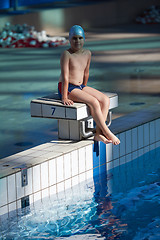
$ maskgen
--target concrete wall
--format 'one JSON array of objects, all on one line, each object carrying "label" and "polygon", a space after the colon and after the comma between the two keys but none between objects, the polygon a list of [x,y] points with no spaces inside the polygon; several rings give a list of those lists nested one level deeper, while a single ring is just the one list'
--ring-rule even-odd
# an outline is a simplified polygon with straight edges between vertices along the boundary
[{"label": "concrete wall", "polygon": [[23,15],[10,16],[2,17],[1,15],[0,24],[0,28],[4,27],[4,23],[8,21],[13,24],[17,24],[17,23],[21,24],[26,23],[30,25],[34,25],[37,31],[46,30],[50,34],[55,34],[64,31],[68,30],[73,24],[79,24],[83,26],[87,30],[91,28],[97,28],[110,26],[120,24],[133,23],[136,16],[142,13],[144,10],[152,5],[160,5],[159,0],[141,0],[137,1],[133,0],[109,0],[101,3],[83,6],[73,7],[61,9],[55,9],[42,11],[35,13],[31,13]]},{"label": "concrete wall", "polygon": [[134,22],[135,17],[140,14],[147,8],[154,4],[156,5],[160,4],[159,0],[138,0],[140,1],[132,0],[111,0],[105,2],[107,3],[95,4],[91,6],[79,7],[65,9],[64,14],[65,12],[65,27],[68,29],[71,25],[75,23],[79,23],[89,28],[98,27],[96,28],[110,26],[112,25],[129,23]]}]

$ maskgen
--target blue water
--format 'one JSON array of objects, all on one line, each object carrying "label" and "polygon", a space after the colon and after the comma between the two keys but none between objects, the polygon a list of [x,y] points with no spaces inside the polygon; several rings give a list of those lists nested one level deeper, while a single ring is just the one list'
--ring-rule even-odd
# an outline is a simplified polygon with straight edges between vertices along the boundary
[{"label": "blue water", "polygon": [[22,239],[92,239],[96,240],[101,239],[111,240],[115,239],[126,240],[156,240],[160,239],[160,166],[159,162],[160,158],[160,148],[157,148],[139,157],[132,161],[117,167],[100,175],[94,176],[94,181],[87,181],[69,190],[64,194],[54,195],[49,199],[45,199],[43,203],[38,203],[33,207],[29,207],[18,213],[18,216],[5,220],[1,226],[1,240]]}]

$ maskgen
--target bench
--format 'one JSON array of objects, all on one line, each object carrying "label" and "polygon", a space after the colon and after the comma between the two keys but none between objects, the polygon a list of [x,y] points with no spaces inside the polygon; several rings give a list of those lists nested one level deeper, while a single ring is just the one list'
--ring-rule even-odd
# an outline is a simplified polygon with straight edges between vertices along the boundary
[{"label": "bench", "polygon": [[[61,139],[77,140],[81,140],[89,137],[92,136],[95,131],[93,118],[92,117],[90,113],[89,107],[86,104],[82,103],[73,103],[75,104],[69,106],[67,105],[63,105],[57,93],[52,93],[50,95],[32,100],[30,104],[31,116],[32,117],[48,118],[57,119],[58,121],[58,137]],[[112,114],[111,110],[118,106],[118,95],[115,93],[103,93],[106,94],[110,99],[110,104],[108,118],[108,127],[111,123],[112,118]]]}]

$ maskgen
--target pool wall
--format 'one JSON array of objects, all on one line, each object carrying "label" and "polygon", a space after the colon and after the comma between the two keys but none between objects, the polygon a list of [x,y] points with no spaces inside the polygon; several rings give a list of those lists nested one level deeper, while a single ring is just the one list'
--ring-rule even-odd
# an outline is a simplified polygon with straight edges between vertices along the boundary
[{"label": "pool wall", "polygon": [[120,138],[121,142],[120,146],[113,146],[111,143],[106,145],[101,142],[94,142],[92,138],[78,142],[68,141],[52,141],[27,150],[3,159],[1,160],[0,171],[0,212],[1,218],[5,216],[7,217],[11,215],[13,211],[20,209],[32,204],[34,205],[38,200],[43,201],[44,198],[52,196],[55,194],[65,194],[65,191],[82,182],[88,179],[88,180],[106,171],[133,160],[142,155],[160,146],[160,106],[159,104],[148,109],[133,113],[117,119],[113,120],[111,128],[114,133]]}]

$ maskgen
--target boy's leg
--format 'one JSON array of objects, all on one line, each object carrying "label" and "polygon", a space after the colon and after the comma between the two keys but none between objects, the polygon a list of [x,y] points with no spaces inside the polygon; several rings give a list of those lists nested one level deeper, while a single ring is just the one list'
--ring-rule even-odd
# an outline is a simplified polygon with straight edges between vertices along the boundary
[{"label": "boy's leg", "polygon": [[[99,101],[101,108],[102,113],[104,118],[104,121],[106,121],[108,114],[110,101],[109,97],[106,96],[106,95],[99,91],[91,87],[85,86],[87,87],[83,88],[83,92],[84,91],[88,93],[94,97]],[[99,133],[101,133],[101,129],[97,126],[96,128],[96,132]]]},{"label": "boy's leg", "polygon": [[102,113],[100,104],[98,100],[96,98],[85,91],[79,89],[75,89],[69,94],[69,98],[74,101],[85,103],[90,107],[91,114],[96,123],[102,131],[104,136],[110,141],[108,142],[112,141],[113,144],[119,144],[120,141],[119,140],[108,128],[105,123],[104,117]]},{"label": "boy's leg", "polygon": [[[108,97],[101,92],[91,87],[86,86],[83,90],[85,91],[94,97],[99,101],[101,108],[102,113],[104,118],[104,121],[106,121],[109,109],[110,100],[109,97]],[[111,141],[106,139],[103,134],[99,126],[97,124],[96,127],[96,132],[94,138],[97,141],[101,141],[105,143],[109,142],[113,142]]]}]

